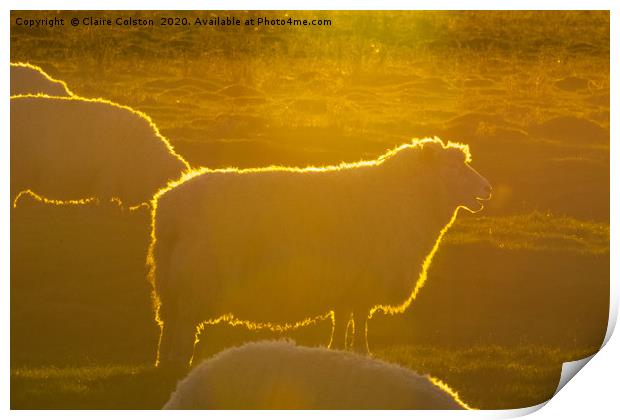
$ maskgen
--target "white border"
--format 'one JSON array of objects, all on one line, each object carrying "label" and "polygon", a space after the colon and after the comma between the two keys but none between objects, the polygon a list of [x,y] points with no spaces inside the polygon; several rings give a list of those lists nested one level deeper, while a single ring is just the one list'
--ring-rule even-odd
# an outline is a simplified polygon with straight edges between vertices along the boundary
[{"label": "white border", "polygon": [[[9,86],[10,10],[40,10],[53,9],[76,10],[87,8],[94,10],[241,10],[245,9],[266,10],[330,10],[347,9],[370,10],[545,10],[611,10],[612,32],[611,74],[618,74],[617,40],[620,8],[614,0],[590,0],[586,2],[573,0],[506,0],[498,1],[420,0],[415,2],[399,0],[384,0],[367,4],[343,0],[309,0],[290,2],[278,0],[259,1],[218,0],[203,2],[182,0],[172,1],[123,0],[95,1],[61,0],[54,1],[32,0],[20,1],[10,0],[1,3],[5,18],[0,21],[4,41],[0,53],[5,64],[2,71],[4,83],[0,84],[0,95],[4,98],[0,115],[0,129],[3,135],[0,144],[0,196],[4,205],[0,206],[2,221],[0,225],[1,268],[3,287],[0,297],[2,341],[0,371],[1,416],[9,415],[22,418],[37,418],[44,414],[50,417],[81,418],[86,415],[106,419],[111,413],[107,412],[55,411],[41,412],[21,411],[9,412],[9,258],[10,247],[9,230],[9,128],[8,124],[9,106]],[[580,418],[587,415],[596,418],[611,418],[618,412],[616,379],[620,372],[620,345],[617,338],[609,340],[617,318],[618,308],[618,282],[620,278],[618,268],[618,222],[620,194],[618,182],[618,167],[620,156],[617,143],[619,135],[615,121],[618,104],[618,85],[612,76],[611,83],[612,100],[611,112],[611,297],[610,322],[605,341],[607,345],[583,370],[578,380],[569,382],[563,390],[548,403],[548,407],[533,414],[537,419]],[[355,412],[252,412],[194,412],[182,413],[182,417],[202,418],[231,418],[246,417],[271,419],[288,418],[314,418],[319,417],[336,418],[352,414],[360,418],[372,419],[378,415],[408,420],[412,417],[459,418],[470,416],[501,418],[526,414],[534,409],[459,413],[437,412]],[[113,414],[125,418],[166,416],[164,412],[140,412],[120,411]]]}]

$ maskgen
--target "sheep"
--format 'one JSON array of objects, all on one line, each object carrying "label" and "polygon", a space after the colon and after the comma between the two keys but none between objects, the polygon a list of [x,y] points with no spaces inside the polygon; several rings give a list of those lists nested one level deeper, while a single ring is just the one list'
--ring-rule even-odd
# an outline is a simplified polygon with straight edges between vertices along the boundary
[{"label": "sheep", "polygon": [[262,341],[227,349],[198,365],[185,378],[180,381],[163,409],[472,409],[457,396],[459,395],[442,382],[434,378],[419,375],[413,371],[391,363],[349,352],[298,346],[289,341]]},{"label": "sheep", "polygon": [[10,96],[29,94],[43,94],[53,96],[73,96],[73,94],[64,81],[54,79],[39,67],[28,63],[10,63]]},{"label": "sheep", "polygon": [[111,200],[129,207],[148,204],[157,190],[189,170],[189,164],[176,153],[147,116],[130,108],[101,99],[89,99],[77,97],[60,97],[19,95],[11,97],[10,103],[11,161],[11,198],[15,207],[20,196],[26,191],[48,203],[83,203],[94,200]]},{"label": "sheep", "polygon": [[[269,328],[280,331],[305,325],[331,315],[333,322],[330,348],[343,349],[350,340],[352,350],[368,354],[367,321],[377,310],[390,314],[404,312],[425,282],[427,270],[441,239],[462,207],[474,213],[483,209],[482,201],[490,198],[491,184],[469,166],[471,157],[467,146],[434,138],[411,141],[389,151],[375,160],[327,167],[292,168],[278,167],[238,170],[233,168],[216,170],[203,168],[188,174],[157,193],[153,198],[151,242],[147,257],[156,321],[161,329],[155,364],[191,364],[195,336],[204,325],[221,321],[244,324],[250,328]],[[354,331],[352,340],[346,336],[350,321]]]}]

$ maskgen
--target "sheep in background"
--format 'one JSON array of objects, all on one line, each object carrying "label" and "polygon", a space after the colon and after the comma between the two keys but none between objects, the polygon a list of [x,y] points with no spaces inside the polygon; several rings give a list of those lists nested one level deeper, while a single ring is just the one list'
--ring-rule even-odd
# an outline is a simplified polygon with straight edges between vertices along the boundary
[{"label": "sheep in background", "polygon": [[153,200],[151,244],[147,260],[157,320],[161,328],[157,364],[187,364],[191,359],[197,326],[223,320],[245,324],[251,328],[265,327],[282,330],[307,324],[315,317],[333,313],[334,325],[330,347],[345,348],[347,326],[351,320],[354,324],[353,349],[364,353],[368,351],[366,332],[368,317],[378,310],[390,313],[403,312],[425,282],[427,269],[443,235],[454,220],[460,206],[474,212],[482,209],[481,201],[490,198],[491,188],[488,182],[467,164],[470,159],[468,146],[442,142],[436,138],[413,141],[388,152],[374,161],[319,168],[286,168],[276,167],[242,170],[200,170],[188,175],[156,194]]},{"label": "sheep in background", "polygon": [[448,387],[436,379],[418,375],[412,371],[397,365],[349,352],[297,346],[287,341],[263,341],[228,349],[203,362],[191,371],[188,376],[179,383],[163,409],[457,409],[470,408]]},{"label": "sheep in background", "polygon": [[22,192],[28,190],[36,197],[44,196],[47,202],[57,203],[95,200],[116,200],[127,206],[135,206],[149,202],[156,191],[189,169],[188,163],[176,153],[147,116],[130,108],[99,99],[89,99],[74,97],[56,97],[22,95],[11,97],[10,121],[11,143],[11,198],[14,205]]},{"label": "sheep in background", "polygon": [[69,89],[64,81],[54,79],[39,67],[28,63],[10,63],[10,96],[32,94],[41,94],[53,96],[73,96],[73,94]]}]

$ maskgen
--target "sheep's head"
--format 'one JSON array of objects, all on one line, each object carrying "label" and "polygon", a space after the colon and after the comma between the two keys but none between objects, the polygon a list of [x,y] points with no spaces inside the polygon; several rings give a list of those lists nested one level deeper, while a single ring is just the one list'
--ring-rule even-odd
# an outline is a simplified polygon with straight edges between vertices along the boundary
[{"label": "sheep's head", "polygon": [[440,140],[435,140],[423,142],[421,152],[423,162],[430,167],[435,175],[446,198],[456,207],[462,207],[473,213],[483,210],[483,202],[491,198],[492,187],[488,181],[470,166],[470,156],[468,146],[450,143],[446,145]]}]

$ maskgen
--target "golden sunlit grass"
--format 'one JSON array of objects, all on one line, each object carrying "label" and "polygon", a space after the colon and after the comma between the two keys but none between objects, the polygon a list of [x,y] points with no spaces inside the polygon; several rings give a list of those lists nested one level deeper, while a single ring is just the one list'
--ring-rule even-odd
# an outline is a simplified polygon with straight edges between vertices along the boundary
[{"label": "golden sunlit grass", "polygon": [[[554,389],[547,384],[558,381],[560,372],[558,363],[567,360],[575,360],[592,354],[597,348],[565,350],[558,348],[538,346],[505,347],[497,346],[478,346],[467,349],[457,349],[422,345],[408,346],[399,345],[377,349],[375,356],[431,376],[436,384],[443,383],[447,385],[446,391],[455,394],[468,409],[511,408],[535,405],[551,397]],[[13,391],[12,408],[160,408],[169,396],[169,390],[175,383],[174,376],[148,365],[128,365],[111,364],[105,365],[46,367],[23,367],[11,370],[11,382]],[[130,399],[124,398],[128,392],[134,396]]]},{"label": "golden sunlit grass", "polygon": [[447,243],[458,245],[465,245],[477,243],[488,243],[495,247],[504,249],[540,251],[549,250],[582,254],[603,255],[609,253],[609,224],[580,220],[565,216],[554,215],[549,213],[533,212],[533,213],[499,217],[491,217],[480,215],[474,218],[463,218],[458,220],[446,238]]},{"label": "golden sunlit grass", "polygon": [[[23,391],[23,400],[15,404],[13,408],[23,406],[33,408],[37,407],[56,408],[86,409],[97,407],[104,409],[150,407],[154,409],[160,408],[168,397],[170,388],[174,386],[176,381],[174,376],[155,371],[152,366],[140,365],[109,365],[69,367],[21,368],[11,372],[11,385]],[[37,404],[32,401],[42,401],[43,407]],[[132,400],[126,400],[127,395],[133,395]],[[67,399],[74,401],[71,405],[66,404]],[[124,398],[125,403],[118,404]]]},{"label": "golden sunlit grass", "polygon": [[597,348],[590,348],[566,350],[551,347],[526,345],[507,348],[499,346],[476,346],[466,349],[455,349],[421,345],[419,346],[392,346],[377,350],[377,356],[384,359],[432,376],[438,376],[442,382],[446,382],[451,390],[471,409],[480,408],[488,409],[508,408],[505,404],[508,394],[514,402],[514,407],[525,407],[538,404],[550,398],[555,390],[550,387],[545,387],[545,383],[559,380],[560,364],[567,360],[576,360],[586,357],[595,352]]},{"label": "golden sunlit grass", "polygon": [[[253,140],[257,134],[270,141],[277,134],[277,146],[338,151],[347,145],[296,136],[296,130],[319,129],[341,130],[348,134],[371,133],[376,141],[393,146],[396,133],[412,137],[433,134],[418,132],[420,124],[438,124],[467,112],[491,112],[518,126],[539,122],[562,111],[584,117],[589,105],[569,90],[560,104],[553,83],[576,75],[591,82],[592,93],[604,95],[609,85],[608,75],[599,70],[608,66],[601,59],[608,50],[604,14],[581,15],[574,13],[496,12],[487,14],[440,12],[375,13],[360,16],[350,12],[333,12],[334,24],[330,29],[290,30],[262,29],[233,35],[226,30],[171,28],[161,32],[110,28],[103,39],[95,28],[78,27],[60,36],[46,29],[40,34],[53,39],[55,58],[51,59],[48,51],[15,28],[13,58],[54,66],[54,76],[65,79],[79,95],[110,98],[119,103],[130,104],[152,116],[164,134],[188,150],[193,166],[227,167],[233,160],[218,152],[219,163],[203,142],[215,143],[229,136],[224,132],[230,128],[237,139]],[[329,14],[325,12],[298,12],[303,16]],[[286,139],[281,130],[292,130],[293,135]],[[260,152],[261,166],[270,162]],[[573,50],[582,53],[583,59],[576,59]],[[238,120],[239,129],[229,126]],[[536,106],[522,105],[536,100]],[[539,18],[547,24],[534,24]],[[249,161],[244,167],[257,166]],[[522,25],[532,25],[524,31]]]}]

